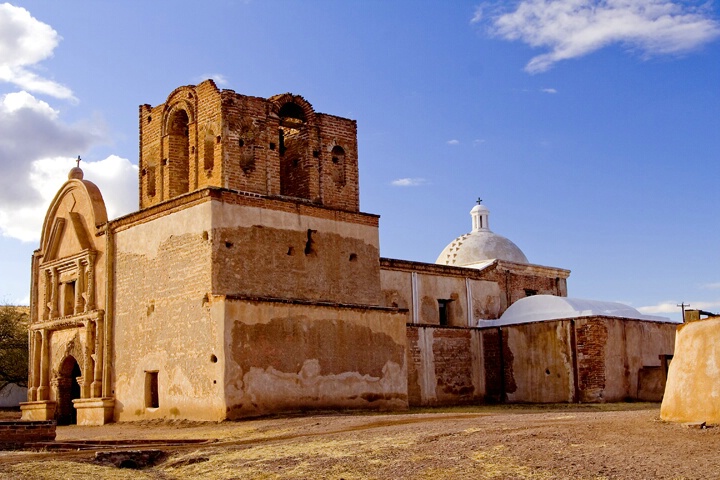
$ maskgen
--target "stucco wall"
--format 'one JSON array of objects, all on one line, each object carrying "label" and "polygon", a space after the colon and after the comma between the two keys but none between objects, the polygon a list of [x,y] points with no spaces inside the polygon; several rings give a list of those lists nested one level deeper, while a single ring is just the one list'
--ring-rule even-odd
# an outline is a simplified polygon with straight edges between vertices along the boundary
[{"label": "stucco wall", "polygon": [[[633,399],[652,401],[661,401],[664,386],[665,371],[660,372],[661,362],[660,355],[672,355],[674,350],[675,330],[678,324],[623,319],[608,317],[582,317],[576,320],[576,326],[578,349],[578,367],[580,374],[580,401],[612,402]],[[655,380],[659,374],[662,378],[659,385]]]},{"label": "stucco wall", "polygon": [[665,376],[660,355],[673,355],[675,324],[610,317],[581,317],[573,319],[564,319],[480,329],[482,337],[486,398],[514,402],[610,402],[632,400],[659,401],[662,397]]},{"label": "stucco wall", "polygon": [[675,354],[670,364],[666,389],[661,408],[661,418],[667,421],[720,423],[720,318],[714,317],[683,324],[677,330]]},{"label": "stucco wall", "polygon": [[512,402],[533,402],[538,403],[561,402],[572,402],[574,389],[571,337],[571,321],[555,321],[553,322],[536,322],[503,328],[508,349],[513,353],[509,358],[505,358],[505,368],[512,370],[511,380],[506,383],[507,401]]},{"label": "stucco wall", "polygon": [[228,298],[225,302],[225,390],[229,418],[266,414],[273,412],[314,408],[359,408],[394,409],[407,407],[407,370],[405,360],[405,315],[387,309],[355,307],[338,305],[254,300]]},{"label": "stucco wall", "polygon": [[[448,314],[448,326],[473,326],[478,318],[495,318],[499,315],[502,295],[500,287],[495,282],[473,279],[460,276],[445,276],[426,273],[416,273],[417,315],[415,315],[415,303],[413,297],[413,287],[412,272],[381,268],[380,277],[384,305],[408,309],[409,322],[414,322],[420,324],[439,325],[438,299],[450,300]],[[468,287],[473,301],[468,306]],[[468,315],[468,308],[472,309],[471,319]]]},{"label": "stucco wall", "polygon": [[[220,420],[225,418],[225,408],[222,398],[222,361],[219,347],[222,343],[222,312],[215,314],[215,299],[211,294],[211,276],[210,201],[175,211],[172,216],[162,216],[118,231],[115,240],[115,343],[114,366],[115,419],[122,421],[155,418],[181,418],[199,420]],[[159,405],[156,409],[146,406],[146,372],[157,372]]]},{"label": "stucco wall", "polygon": [[337,218],[331,211],[309,207],[302,211],[294,204],[269,200],[249,199],[257,205],[213,201],[213,228],[212,233],[213,255],[216,266],[213,277],[213,291],[219,294],[317,300],[345,303],[377,305],[381,303],[379,263],[379,241],[376,217],[345,213],[345,218]]}]

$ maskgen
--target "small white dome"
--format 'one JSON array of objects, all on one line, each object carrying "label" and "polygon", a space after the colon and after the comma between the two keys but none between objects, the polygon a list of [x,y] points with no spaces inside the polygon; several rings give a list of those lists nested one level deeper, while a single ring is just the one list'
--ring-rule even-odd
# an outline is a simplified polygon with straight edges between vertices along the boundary
[{"label": "small white dome", "polygon": [[470,212],[472,219],[472,231],[455,239],[444,249],[436,260],[437,264],[457,266],[472,266],[476,264],[484,265],[489,260],[503,260],[518,263],[529,263],[527,258],[521,250],[511,241],[505,237],[494,233],[489,228],[489,209],[483,205],[478,204]]}]

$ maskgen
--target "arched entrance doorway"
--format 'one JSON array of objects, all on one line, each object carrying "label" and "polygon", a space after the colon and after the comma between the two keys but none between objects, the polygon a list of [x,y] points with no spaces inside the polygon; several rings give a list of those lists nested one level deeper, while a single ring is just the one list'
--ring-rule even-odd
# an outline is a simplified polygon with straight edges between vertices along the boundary
[{"label": "arched entrance doorway", "polygon": [[68,356],[63,361],[59,369],[57,381],[57,421],[58,425],[77,424],[77,412],[73,405],[73,400],[81,397],[81,393],[80,386],[77,379],[82,375],[81,370],[76,359],[72,356]]}]

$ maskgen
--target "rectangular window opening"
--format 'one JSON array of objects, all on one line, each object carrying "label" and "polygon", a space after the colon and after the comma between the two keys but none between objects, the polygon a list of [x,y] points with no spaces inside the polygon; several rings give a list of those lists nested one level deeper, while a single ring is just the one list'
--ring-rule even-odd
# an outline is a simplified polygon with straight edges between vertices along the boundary
[{"label": "rectangular window opening", "polygon": [[62,289],[62,309],[61,316],[67,316],[75,314],[75,295],[76,281],[71,281],[61,285]]},{"label": "rectangular window opening", "polygon": [[145,371],[145,408],[159,408],[158,380],[158,371]]},{"label": "rectangular window opening", "polygon": [[439,323],[441,326],[445,326],[449,325],[449,307],[452,300],[442,299],[438,299],[439,317]]},{"label": "rectangular window opening", "polygon": [[537,290],[531,289],[524,289],[524,290],[526,297],[537,295]]}]

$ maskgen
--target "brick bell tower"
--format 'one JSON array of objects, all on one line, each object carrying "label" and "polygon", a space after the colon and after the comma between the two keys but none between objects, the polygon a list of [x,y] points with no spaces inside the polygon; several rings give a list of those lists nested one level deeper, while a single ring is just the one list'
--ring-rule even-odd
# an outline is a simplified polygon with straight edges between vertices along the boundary
[{"label": "brick bell tower", "polygon": [[164,103],[154,107],[146,104],[139,107],[140,152],[139,159],[139,206],[144,209],[206,187],[215,187],[273,197],[281,197],[350,212],[359,212],[357,126],[354,120],[318,113],[303,97],[287,93],[266,99],[238,94],[231,90],[219,90],[211,79],[197,85],[179,87],[170,94]]}]

